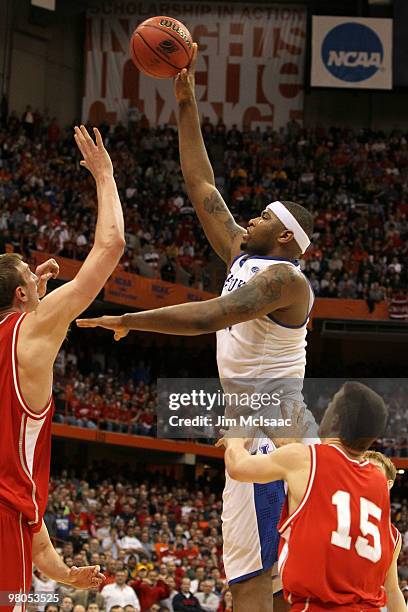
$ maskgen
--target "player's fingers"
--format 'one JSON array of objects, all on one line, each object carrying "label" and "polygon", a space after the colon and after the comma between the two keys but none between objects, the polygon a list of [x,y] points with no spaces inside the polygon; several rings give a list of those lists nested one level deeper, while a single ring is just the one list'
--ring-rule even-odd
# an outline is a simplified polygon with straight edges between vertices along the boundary
[{"label": "player's fingers", "polygon": [[225,440],[226,439],[222,438],[218,440],[217,441],[215,444],[216,447],[220,447],[224,446]]},{"label": "player's fingers", "polygon": [[77,145],[82,155],[85,157],[87,153],[86,144],[78,128],[76,126],[75,130],[78,130],[78,132],[76,131],[74,135],[74,138]]},{"label": "player's fingers", "polygon": [[305,412],[304,406],[300,403],[295,406],[293,413],[292,420],[299,423],[299,422],[303,421],[304,415],[304,410]]},{"label": "player's fingers", "polygon": [[95,144],[90,135],[88,131],[84,125],[81,125],[80,128],[82,134],[88,147],[95,147]]},{"label": "player's fingers", "polygon": [[280,408],[281,410],[281,415],[284,420],[286,420],[288,417],[287,405],[285,402],[281,402]]},{"label": "player's fingers", "polygon": [[192,55],[189,66],[189,73],[194,74],[195,70],[196,63],[197,59],[198,47],[197,43],[194,42],[193,45],[193,50]]},{"label": "player's fingers", "polygon": [[99,324],[96,319],[77,319],[76,322],[77,326],[80,327],[97,327]]},{"label": "player's fingers", "polygon": [[94,127],[93,130],[95,135],[96,143],[98,147],[104,148],[104,144],[100,132],[97,127]]}]

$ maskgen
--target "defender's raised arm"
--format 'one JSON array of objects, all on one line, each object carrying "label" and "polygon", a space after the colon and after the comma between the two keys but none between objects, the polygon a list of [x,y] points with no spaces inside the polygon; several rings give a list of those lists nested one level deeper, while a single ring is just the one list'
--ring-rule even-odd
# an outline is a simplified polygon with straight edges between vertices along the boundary
[{"label": "defender's raised arm", "polygon": [[188,194],[202,225],[209,242],[219,256],[229,265],[231,261],[240,251],[241,238],[245,234],[245,230],[236,223],[227,206],[216,187],[212,168],[206,150],[201,131],[199,116],[195,96],[195,67],[197,55],[197,45],[195,42],[192,61],[189,70],[185,69],[175,78],[175,93],[179,109],[179,145],[181,166]]},{"label": "defender's raised arm", "polygon": [[[69,324],[93,302],[116,267],[123,252],[125,242],[123,213],[113,173],[113,167],[98,130],[94,128],[96,143],[92,140],[85,127],[75,128],[75,140],[84,158],[80,164],[89,170],[95,179],[97,191],[98,212],[94,244],[88,256],[74,279],[53,291],[38,303],[37,291],[33,297],[33,304],[28,307],[24,303],[17,305],[19,309],[29,313],[22,321],[17,350],[22,391],[26,401],[35,410],[44,406],[48,398],[51,385],[53,364],[62,343],[65,338]],[[22,274],[27,283],[35,283],[36,277],[31,273],[27,264],[21,262]]]}]

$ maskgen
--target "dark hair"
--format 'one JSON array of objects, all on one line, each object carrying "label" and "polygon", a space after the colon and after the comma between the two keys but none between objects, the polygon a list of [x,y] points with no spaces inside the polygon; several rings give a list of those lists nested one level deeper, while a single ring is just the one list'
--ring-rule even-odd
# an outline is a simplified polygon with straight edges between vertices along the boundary
[{"label": "dark hair", "polygon": [[310,238],[313,233],[313,225],[314,223],[312,214],[308,210],[302,206],[294,202],[288,201],[280,201],[289,211],[293,215],[307,235]]},{"label": "dark hair", "polygon": [[358,452],[366,451],[378,437],[382,435],[386,427],[388,418],[388,410],[382,397],[370,388],[361,383],[353,381],[348,381],[342,387],[342,393],[336,395],[334,402],[334,408],[339,420],[339,437],[342,443],[345,447]]},{"label": "dark hair", "polygon": [[25,284],[18,266],[22,259],[21,255],[14,253],[0,254],[0,309],[6,308],[12,305],[16,288],[21,285]]}]

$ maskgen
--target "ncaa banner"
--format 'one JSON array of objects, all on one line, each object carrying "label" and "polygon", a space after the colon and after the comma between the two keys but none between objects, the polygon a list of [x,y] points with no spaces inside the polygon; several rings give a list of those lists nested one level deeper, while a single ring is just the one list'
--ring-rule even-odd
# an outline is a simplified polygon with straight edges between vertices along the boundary
[{"label": "ncaa banner", "polygon": [[229,128],[234,124],[251,129],[268,125],[278,129],[292,119],[302,120],[305,47],[307,26],[304,8],[280,7],[253,4],[188,2],[184,3],[129,1],[115,0],[88,11],[85,52],[85,89],[82,107],[82,119],[97,125],[103,120],[111,124],[120,121],[126,124],[144,113],[151,125],[176,124],[176,108],[172,79],[160,80],[146,76],[138,71],[130,60],[129,45],[132,32],[145,19],[157,15],[174,17],[184,23],[199,46],[199,55],[196,72],[196,92],[201,114],[215,123],[221,117]]},{"label": "ncaa banner", "polygon": [[313,16],[311,85],[318,87],[383,89],[392,89],[392,67],[393,44],[392,19],[335,17],[321,17]]}]

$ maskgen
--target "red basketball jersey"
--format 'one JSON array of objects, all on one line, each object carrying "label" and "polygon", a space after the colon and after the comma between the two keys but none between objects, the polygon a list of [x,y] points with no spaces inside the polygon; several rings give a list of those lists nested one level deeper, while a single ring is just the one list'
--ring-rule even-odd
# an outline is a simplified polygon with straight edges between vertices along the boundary
[{"label": "red basketball jersey", "polygon": [[11,313],[0,321],[0,490],[0,503],[21,513],[28,524],[36,531],[40,529],[48,498],[48,489],[50,465],[51,439],[51,427],[53,408],[52,396],[41,414],[33,412],[23,399],[18,380],[17,347],[19,329],[25,314]]},{"label": "red basketball jersey", "polygon": [[278,567],[281,575],[286,598],[295,608],[315,610],[340,607],[350,610],[377,608],[385,605],[384,581],[392,560],[399,534],[390,522],[390,500],[385,478],[378,468],[367,461],[361,463],[351,459],[337,446],[324,445],[310,445],[311,469],[306,492],[299,506],[292,515],[288,515],[288,505],[286,501],[278,528],[281,535]]}]

